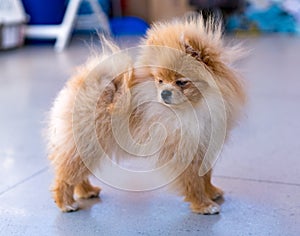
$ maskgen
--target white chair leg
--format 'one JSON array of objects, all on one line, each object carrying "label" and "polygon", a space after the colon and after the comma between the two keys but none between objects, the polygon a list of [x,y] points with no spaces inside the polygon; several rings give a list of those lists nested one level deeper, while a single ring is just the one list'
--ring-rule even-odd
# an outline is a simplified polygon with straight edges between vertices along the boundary
[{"label": "white chair leg", "polygon": [[[35,26],[28,26],[26,29],[26,36],[34,38],[56,38],[56,42],[54,46],[55,50],[59,52],[63,51],[69,41],[74,27],[75,21],[78,18],[77,13],[81,4],[82,0],[70,0],[67,7],[63,20],[63,22],[59,25],[49,25],[45,26],[41,25]],[[109,22],[107,17],[103,11],[97,0],[87,0],[89,3],[93,11],[97,18],[99,23],[102,27],[105,32],[109,34],[111,33],[110,30]]]},{"label": "white chair leg", "polygon": [[82,0],[70,0],[65,13],[62,24],[60,26],[60,30],[57,36],[57,39],[55,45],[55,50],[60,51],[64,50],[66,46],[70,39],[77,14],[78,10]]},{"label": "white chair leg", "polygon": [[88,0],[89,3],[92,8],[93,12],[95,13],[98,18],[99,22],[100,23],[102,28],[106,33],[111,34],[109,23],[108,19],[106,15],[103,11],[101,6],[99,4],[97,0]]}]

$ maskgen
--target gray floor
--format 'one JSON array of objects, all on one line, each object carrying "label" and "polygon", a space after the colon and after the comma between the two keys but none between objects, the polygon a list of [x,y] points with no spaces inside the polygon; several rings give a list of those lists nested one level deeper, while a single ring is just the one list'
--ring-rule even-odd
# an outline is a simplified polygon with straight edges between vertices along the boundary
[{"label": "gray floor", "polygon": [[[51,198],[49,188],[53,175],[46,158],[41,133],[44,118],[55,96],[63,85],[75,66],[85,61],[89,53],[88,47],[81,40],[75,40],[69,49],[58,55],[49,46],[32,46],[0,53],[0,159],[0,235],[229,235],[300,235],[300,117],[300,38],[285,36],[266,36],[241,40],[252,52],[238,65],[245,78],[248,89],[249,99],[245,116],[240,126],[236,128],[230,140],[216,166],[214,174],[214,182],[226,191],[221,214],[212,216],[202,216],[191,213],[187,204],[180,198],[169,193],[164,189],[141,193],[123,192],[99,183],[103,189],[101,199],[81,201],[82,210],[71,214],[63,214],[56,207]],[[127,38],[119,40],[126,46],[137,41]]]}]

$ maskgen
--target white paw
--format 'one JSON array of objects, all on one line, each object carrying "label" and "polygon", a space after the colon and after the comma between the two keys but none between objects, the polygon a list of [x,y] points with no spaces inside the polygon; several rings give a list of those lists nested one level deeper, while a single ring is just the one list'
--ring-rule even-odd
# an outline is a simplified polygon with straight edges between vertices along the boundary
[{"label": "white paw", "polygon": [[79,206],[77,202],[75,202],[69,205],[65,205],[62,209],[63,212],[73,212],[78,210],[79,208]]},{"label": "white paw", "polygon": [[220,211],[221,210],[219,205],[209,205],[211,206],[207,207],[206,211],[208,212],[206,213],[203,214],[218,214]]},{"label": "white paw", "polygon": [[205,204],[196,205],[192,204],[191,207],[192,211],[195,213],[207,215],[217,214],[219,213],[221,209],[219,205],[215,203],[210,204],[204,205]]}]

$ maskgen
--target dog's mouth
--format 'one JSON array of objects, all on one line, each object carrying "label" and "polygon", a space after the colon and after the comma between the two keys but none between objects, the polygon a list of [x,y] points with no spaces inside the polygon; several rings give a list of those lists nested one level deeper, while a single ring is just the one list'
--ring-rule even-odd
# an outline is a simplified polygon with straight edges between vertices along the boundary
[{"label": "dog's mouth", "polygon": [[163,98],[163,102],[168,105],[171,105],[173,103],[169,100],[164,100]]}]

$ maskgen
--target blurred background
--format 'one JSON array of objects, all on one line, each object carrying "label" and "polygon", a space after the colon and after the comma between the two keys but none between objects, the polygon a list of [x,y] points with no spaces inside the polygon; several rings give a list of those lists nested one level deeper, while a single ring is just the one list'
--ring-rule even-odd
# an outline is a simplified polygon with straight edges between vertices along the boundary
[{"label": "blurred background", "polygon": [[57,44],[58,50],[63,50],[68,43],[70,38],[75,34],[107,33],[113,36],[132,35],[143,35],[150,24],[156,21],[167,20],[175,17],[179,17],[189,12],[194,11],[202,12],[205,17],[212,14],[217,17],[223,17],[226,32],[251,35],[256,34],[271,33],[300,34],[300,0],[183,0],[81,0],[45,0],[41,1],[35,0],[0,0],[0,48],[5,49],[22,46],[25,39],[25,44],[54,43],[57,38],[63,42]]}]

